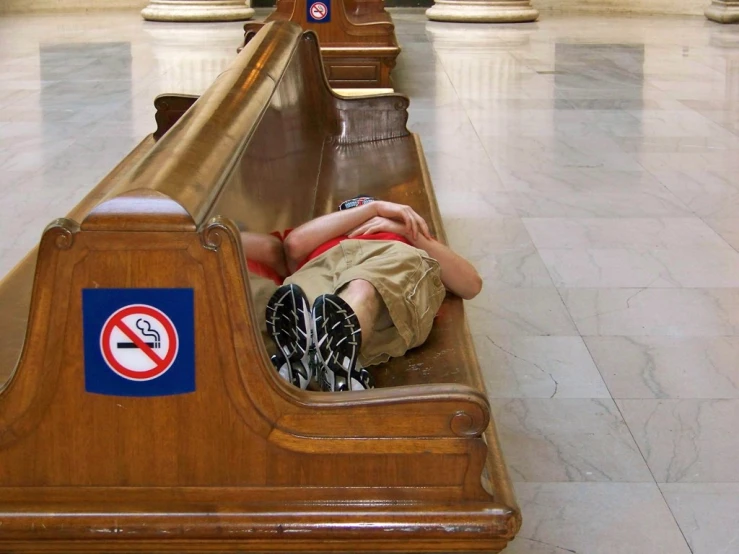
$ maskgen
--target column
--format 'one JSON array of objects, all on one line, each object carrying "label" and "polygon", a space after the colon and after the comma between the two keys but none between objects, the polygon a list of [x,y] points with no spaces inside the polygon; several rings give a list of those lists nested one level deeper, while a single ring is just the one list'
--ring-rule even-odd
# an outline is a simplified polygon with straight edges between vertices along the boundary
[{"label": "column", "polygon": [[434,5],[426,11],[427,18],[438,21],[477,22],[511,23],[518,22],[528,22],[535,21],[540,13],[532,7],[529,0],[435,0]]},{"label": "column", "polygon": [[739,0],[713,0],[712,4],[705,10],[705,14],[708,19],[714,21],[721,23],[739,23]]},{"label": "column", "polygon": [[145,20],[156,21],[193,22],[226,21],[249,20],[254,15],[254,11],[250,6],[250,0],[201,0],[150,0],[149,5],[140,12]]}]

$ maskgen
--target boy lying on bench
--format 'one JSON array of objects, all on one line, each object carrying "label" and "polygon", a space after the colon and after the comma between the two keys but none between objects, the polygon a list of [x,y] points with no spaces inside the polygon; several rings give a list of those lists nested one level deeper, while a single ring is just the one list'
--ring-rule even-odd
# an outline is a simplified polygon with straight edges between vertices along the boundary
[{"label": "boy lying on bench", "polygon": [[290,275],[268,301],[266,312],[267,329],[277,345],[282,356],[276,363],[282,377],[305,389],[315,373],[323,391],[362,390],[373,387],[371,375],[364,367],[384,362],[422,344],[429,335],[434,318],[448,290],[465,299],[471,299],[480,292],[482,284],[480,276],[470,263],[443,244],[432,239],[425,220],[408,206],[366,197],[358,197],[342,203],[338,211],[307,222],[289,233],[284,241],[285,258]]}]

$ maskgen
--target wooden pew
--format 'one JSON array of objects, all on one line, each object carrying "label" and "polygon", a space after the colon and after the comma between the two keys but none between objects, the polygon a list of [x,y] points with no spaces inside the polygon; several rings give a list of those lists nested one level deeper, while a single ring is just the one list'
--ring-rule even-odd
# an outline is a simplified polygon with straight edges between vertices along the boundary
[{"label": "wooden pew", "polygon": [[[264,21],[291,21],[298,24],[305,30],[313,31],[317,35],[329,83],[335,88],[392,88],[390,74],[401,50],[396,39],[391,17],[384,9],[383,0],[322,0],[323,4],[330,6],[330,21],[318,22],[309,19],[308,10],[315,0],[277,0],[275,11]],[[246,43],[251,33],[258,31],[264,23],[247,22],[244,27]]]},{"label": "wooden pew", "polygon": [[[500,551],[514,537],[522,523],[500,449],[460,298],[448,296],[427,344],[375,370],[380,388],[362,392],[329,393],[302,391],[281,380],[274,369],[259,331],[264,316],[255,309],[255,276],[248,273],[238,227],[258,234],[286,228],[335,209],[339,201],[360,191],[411,205],[428,220],[436,236],[445,238],[418,137],[406,130],[408,100],[398,94],[346,100],[333,94],[323,76],[316,37],[290,22],[267,24],[199,100],[189,97],[159,97],[159,140],[148,137],[66,217],[49,224],[38,246],[0,283],[2,375],[11,375],[0,394],[0,551],[160,551],[405,552]],[[126,322],[113,313],[103,326],[88,324],[105,303],[87,303],[103,294],[164,298],[191,290],[192,307],[179,306],[192,320],[192,339],[179,342],[172,375],[184,375],[188,355],[193,357],[194,392],[168,395],[122,396],[158,384],[168,373],[149,381],[115,384],[112,394],[87,391],[104,376],[92,359],[105,349],[106,329]],[[182,337],[189,328],[170,313]]]}]

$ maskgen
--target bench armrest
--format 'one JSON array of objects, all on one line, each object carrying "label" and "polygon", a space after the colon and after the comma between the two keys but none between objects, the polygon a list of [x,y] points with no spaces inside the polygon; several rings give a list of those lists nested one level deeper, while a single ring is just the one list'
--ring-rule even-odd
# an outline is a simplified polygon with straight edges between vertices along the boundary
[{"label": "bench armrest", "polygon": [[306,411],[287,413],[277,419],[276,426],[284,432],[303,437],[326,438],[429,438],[456,437],[479,437],[485,432],[490,420],[490,406],[483,394],[469,387],[452,384],[434,384],[378,389],[348,394],[322,394],[310,393],[305,405]]}]

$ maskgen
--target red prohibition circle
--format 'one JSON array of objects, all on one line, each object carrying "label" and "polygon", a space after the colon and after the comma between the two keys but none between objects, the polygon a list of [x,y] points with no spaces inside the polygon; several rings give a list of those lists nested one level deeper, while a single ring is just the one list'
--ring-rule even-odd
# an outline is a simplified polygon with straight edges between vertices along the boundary
[{"label": "red prohibition circle", "polygon": [[[179,345],[177,332],[169,317],[161,311],[151,306],[140,304],[142,305],[130,305],[122,308],[113,313],[104,324],[100,337],[100,345],[104,360],[115,373],[129,380],[138,381],[147,381],[158,377],[165,373],[171,366],[177,354]],[[169,340],[167,353],[164,358],[160,358],[149,348],[145,346],[142,349],[152,360],[157,365],[149,371],[132,371],[121,364],[115,357],[110,347],[110,337],[114,328],[125,326],[123,318],[133,314],[146,315],[154,319],[163,326]]]},{"label": "red prohibition circle", "polygon": [[320,20],[325,18],[327,14],[328,10],[327,6],[322,2],[316,2],[311,5],[310,10],[311,14],[314,19]]}]

